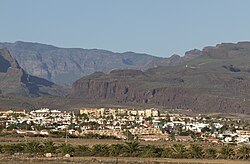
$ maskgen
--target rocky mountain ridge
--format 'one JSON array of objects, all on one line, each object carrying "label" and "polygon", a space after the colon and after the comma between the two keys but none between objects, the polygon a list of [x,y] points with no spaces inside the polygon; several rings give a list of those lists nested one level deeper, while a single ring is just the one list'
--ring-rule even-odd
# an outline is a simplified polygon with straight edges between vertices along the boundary
[{"label": "rocky mountain ridge", "polygon": [[[52,97],[48,98],[41,97],[33,101],[25,100],[24,106],[34,107],[39,103],[39,107],[44,106],[50,107],[55,105],[63,108],[63,106],[72,107],[78,107],[88,103],[92,105],[103,104],[114,104],[124,106],[131,106],[135,105],[144,106],[155,106],[165,108],[189,109],[201,113],[209,113],[213,112],[220,113],[233,113],[250,114],[250,42],[240,42],[238,43],[225,43],[219,44],[213,47],[206,47],[201,51],[195,49],[187,52],[183,57],[175,55],[169,58],[158,61],[152,61],[148,63],[149,69],[138,70],[134,69],[117,69],[109,71],[108,73],[98,72],[83,77],[73,83],[71,92],[67,97],[61,98],[56,98]],[[54,91],[58,91],[58,88],[54,89],[55,84],[47,81],[45,82],[30,75],[26,74],[15,60],[7,56],[0,55],[0,62],[1,66],[0,75],[0,85],[2,93],[8,93],[8,84],[16,84],[11,86],[9,91],[15,91],[16,95],[22,95],[25,97],[32,95],[53,95]],[[44,52],[55,47],[45,47],[38,50]],[[33,89],[37,94],[30,93],[32,86],[39,89]],[[131,61],[127,60],[126,63],[131,65]],[[16,68],[13,71],[10,67]],[[40,43],[36,46],[40,47]],[[31,86],[28,84],[36,84]]]},{"label": "rocky mountain ridge", "polygon": [[11,55],[7,49],[0,49],[0,90],[1,95],[21,96],[30,97],[47,95],[56,96],[65,96],[66,92],[58,86],[51,82],[44,79],[33,76],[28,74],[20,67],[18,63]]},{"label": "rocky mountain ridge", "polygon": [[[162,65],[175,65],[187,60],[191,60],[195,56],[189,55],[182,57],[175,55],[169,58],[165,58],[157,57],[146,54],[135,53],[133,52],[115,53],[110,51],[97,49],[66,48],[61,48],[49,45],[44,44],[27,42],[18,41],[14,43],[0,43],[0,48],[7,48],[20,65],[25,71],[31,75],[39,77],[44,78],[57,84],[64,85],[70,85],[76,80],[82,77],[99,71],[107,73],[115,69],[131,69],[146,70],[149,68],[153,68]],[[196,55],[198,50],[195,51]]]},{"label": "rocky mountain ridge", "polygon": [[110,101],[123,104],[131,103],[148,104],[153,104],[162,106],[167,108],[191,109],[197,112],[225,112],[250,114],[250,72],[250,44],[247,42],[241,42],[236,44],[220,44],[214,47],[206,47],[200,52],[195,50],[187,53],[191,55],[198,56],[191,60],[175,66],[164,66],[150,69],[144,72],[132,70],[119,70],[113,71],[108,74],[100,73],[96,73],[82,78],[76,81],[73,85],[71,95],[73,97],[80,98],[87,101]]}]

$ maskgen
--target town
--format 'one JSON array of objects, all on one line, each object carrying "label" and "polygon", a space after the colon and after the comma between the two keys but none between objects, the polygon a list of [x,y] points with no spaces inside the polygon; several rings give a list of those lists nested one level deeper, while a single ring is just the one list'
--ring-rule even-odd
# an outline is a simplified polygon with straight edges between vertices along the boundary
[{"label": "town", "polygon": [[195,142],[228,143],[245,144],[250,144],[250,126],[249,122],[243,119],[236,118],[212,117],[204,115],[192,116],[181,114],[160,111],[154,108],[142,109],[112,108],[83,108],[77,112],[69,112],[46,108],[42,108],[28,112],[24,110],[8,110],[0,112],[0,120],[1,135],[36,136],[45,137],[49,136],[71,138],[69,137],[98,138],[108,138],[125,140],[150,141],[159,141]]}]

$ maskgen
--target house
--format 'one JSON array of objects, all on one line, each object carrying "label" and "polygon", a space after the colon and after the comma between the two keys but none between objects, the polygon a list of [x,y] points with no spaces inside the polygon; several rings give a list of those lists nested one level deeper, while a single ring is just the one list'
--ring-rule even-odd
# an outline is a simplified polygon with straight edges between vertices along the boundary
[{"label": "house", "polygon": [[0,111],[0,113],[6,116],[13,114],[26,114],[26,111],[21,109],[17,109],[15,110],[4,110]]},{"label": "house", "polygon": [[27,132],[27,130],[16,130],[16,133],[19,134],[26,134]]},{"label": "house", "polygon": [[37,133],[39,132],[35,131],[21,130],[16,130],[17,134],[32,134],[34,135],[39,134]]},{"label": "house", "polygon": [[4,121],[0,121],[0,126],[6,127],[6,122]]},{"label": "house", "polygon": [[151,141],[166,140],[170,140],[170,135],[141,135],[143,136],[139,136],[138,139],[144,141]]},{"label": "house", "polygon": [[154,109],[152,111],[152,116],[154,117],[158,117],[160,114],[158,110]]},{"label": "house", "polygon": [[192,137],[190,136],[175,136],[175,140],[177,141],[184,142],[193,142],[194,141]]},{"label": "house", "polygon": [[39,133],[39,134],[44,135],[49,135],[49,131],[47,130],[41,130]]},{"label": "house", "polygon": [[245,137],[238,137],[235,139],[237,143],[249,143],[250,141],[248,137],[247,138]]},{"label": "house", "polygon": [[224,140],[224,142],[228,143],[233,141],[233,138],[231,137],[225,137]]},{"label": "house", "polygon": [[152,115],[152,109],[145,109],[145,116],[147,117],[151,117]]},{"label": "house", "polygon": [[189,130],[197,132],[201,132],[201,131],[204,127],[208,127],[210,125],[208,124],[201,123],[197,122],[193,122],[195,123],[189,123],[185,126],[187,130]]},{"label": "house", "polygon": [[244,138],[250,138],[250,130],[236,130],[237,136]]},{"label": "house", "polygon": [[219,143],[220,140],[216,138],[204,138],[204,141],[207,141],[213,143]]},{"label": "house", "polygon": [[145,115],[145,111],[143,110],[138,110],[138,116],[144,116]]}]

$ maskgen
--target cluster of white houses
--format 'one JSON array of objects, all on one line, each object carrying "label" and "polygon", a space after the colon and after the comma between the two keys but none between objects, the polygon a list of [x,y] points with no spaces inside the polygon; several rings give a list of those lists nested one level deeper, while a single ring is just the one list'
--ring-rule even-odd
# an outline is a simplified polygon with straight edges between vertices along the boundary
[{"label": "cluster of white houses", "polygon": [[[214,119],[211,123],[204,117],[193,117],[177,114],[161,114],[157,109],[151,108],[142,110],[142,109],[111,108],[83,108],[79,110],[80,115],[75,115],[74,112],[63,112],[59,110],[51,110],[47,108],[40,108],[42,109],[25,112],[24,110],[18,111],[14,111],[10,110],[6,111],[1,111],[0,120],[1,118],[0,125],[7,128],[11,125],[15,124],[16,125],[25,122],[30,125],[31,121],[33,125],[41,125],[48,128],[39,131],[34,128],[29,130],[21,129],[14,129],[15,133],[22,134],[32,133],[33,134],[48,135],[52,132],[57,131],[68,131],[70,134],[78,136],[92,134],[114,136],[118,138],[125,139],[127,138],[126,132],[129,132],[133,136],[145,141],[166,140],[170,140],[170,136],[175,138],[176,141],[193,141],[192,136],[181,136],[181,131],[190,131],[195,134],[199,134],[204,141],[213,142],[227,142],[250,143],[250,130],[239,126],[235,126],[236,131],[232,131],[228,130],[224,131],[219,130],[223,127],[225,120]],[[214,132],[204,131],[205,128],[211,129],[213,126]],[[83,117],[84,114],[88,117]]]},{"label": "cluster of white houses", "polygon": [[57,110],[51,110],[47,108],[42,108],[40,109],[31,111],[30,114],[31,115],[35,117],[49,117],[47,116],[52,117],[71,117],[72,113],[73,112],[68,112],[64,111],[64,112]]},{"label": "cluster of white houses", "polygon": [[131,115],[135,116],[150,117],[158,117],[160,115],[159,110],[155,109],[156,108],[142,109],[136,109],[118,108],[83,108],[81,109],[80,110],[80,114],[93,115],[95,115],[97,117],[101,117],[107,115],[117,116],[118,115]]}]

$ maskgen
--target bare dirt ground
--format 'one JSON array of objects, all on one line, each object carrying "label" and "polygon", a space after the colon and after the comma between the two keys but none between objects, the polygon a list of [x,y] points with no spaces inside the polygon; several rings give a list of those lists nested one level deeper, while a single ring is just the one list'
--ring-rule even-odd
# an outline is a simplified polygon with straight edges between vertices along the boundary
[{"label": "bare dirt ground", "polygon": [[250,161],[225,160],[211,160],[181,159],[177,159],[159,158],[161,159],[153,158],[128,158],[122,157],[124,158],[118,157],[120,158],[110,157],[83,157],[57,158],[17,158],[5,157],[1,157],[0,159],[1,159],[0,163],[3,164],[34,164],[32,163],[39,164],[52,164],[67,163],[71,163],[92,164],[249,164]]}]

